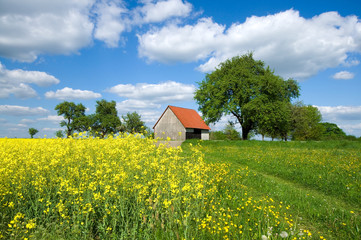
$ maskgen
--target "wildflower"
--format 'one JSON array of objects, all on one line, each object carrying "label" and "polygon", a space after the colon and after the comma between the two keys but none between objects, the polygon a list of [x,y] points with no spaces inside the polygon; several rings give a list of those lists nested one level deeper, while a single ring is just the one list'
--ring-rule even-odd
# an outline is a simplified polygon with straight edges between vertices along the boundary
[{"label": "wildflower", "polygon": [[288,237],[288,233],[284,231],[283,230],[280,234],[281,237],[283,238],[287,238]]},{"label": "wildflower", "polygon": [[28,229],[32,229],[36,227],[36,225],[35,220],[30,220],[29,223],[26,224],[26,228]]}]

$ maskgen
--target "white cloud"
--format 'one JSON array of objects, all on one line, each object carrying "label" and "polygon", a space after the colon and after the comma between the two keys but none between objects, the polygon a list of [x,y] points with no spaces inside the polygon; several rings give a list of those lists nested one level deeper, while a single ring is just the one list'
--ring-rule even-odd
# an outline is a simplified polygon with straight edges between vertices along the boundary
[{"label": "white cloud", "polygon": [[161,115],[163,113],[160,111],[152,111],[142,110],[138,112],[141,116],[142,121],[143,121],[151,128],[152,128]]},{"label": "white cloud", "polygon": [[51,132],[55,132],[59,130],[64,130],[60,128],[43,128],[42,131]]},{"label": "white cloud", "polygon": [[121,33],[126,30],[127,26],[131,23],[123,16],[128,10],[123,6],[122,1],[100,1],[95,7],[95,13],[97,14],[98,18],[95,31],[94,36],[97,39],[105,42],[108,47],[117,47],[119,42]]},{"label": "white cloud", "polygon": [[161,114],[160,110],[161,106],[161,104],[157,104],[152,102],[140,100],[130,99],[117,103],[117,110],[119,115],[124,115],[128,113],[128,112],[132,112],[136,111],[137,113],[141,115],[141,119],[148,125],[151,126],[157,121]]},{"label": "white cloud", "polygon": [[49,116],[42,118],[38,118],[38,120],[43,121],[50,121],[48,122],[60,123],[63,119],[64,121],[64,117],[63,116],[53,115],[49,115]]},{"label": "white cloud", "polygon": [[81,48],[91,44],[92,38],[93,24],[88,16],[90,8],[94,1],[90,0],[75,1],[69,0],[51,0],[53,1],[41,0],[30,1],[24,0],[14,0],[10,1],[4,1],[1,3],[0,18],[0,56],[9,58],[21,61],[32,62],[41,54],[68,54],[76,52]]},{"label": "white cloud", "polygon": [[207,57],[220,45],[224,30],[224,26],[213,23],[212,19],[208,18],[201,18],[195,26],[187,25],[181,28],[174,24],[169,25],[159,30],[153,30],[142,35],[138,35],[139,45],[138,49],[140,56],[145,57],[152,61],[154,60],[166,63],[170,63],[180,61],[187,62],[196,61]]},{"label": "white cloud", "polygon": [[117,108],[118,112],[124,114],[128,112],[137,111],[145,109],[159,109],[161,106],[161,104],[158,104],[147,101],[131,99],[128,99],[117,103]]},{"label": "white cloud", "polygon": [[97,98],[101,98],[101,94],[86,90],[73,89],[68,87],[66,87],[64,88],[55,92],[53,91],[49,91],[45,93],[45,97],[48,98],[63,100],[81,99],[86,100]]},{"label": "white cloud", "polygon": [[0,98],[7,98],[12,94],[19,98],[27,98],[36,97],[37,95],[35,90],[28,85],[30,84],[34,84],[42,87],[49,86],[53,84],[58,84],[60,81],[55,77],[44,72],[34,71],[26,71],[19,69],[11,70],[7,70],[0,62]]},{"label": "white cloud", "polygon": [[335,107],[329,106],[314,106],[319,109],[324,119],[337,120],[360,120],[361,122],[361,106],[333,106]]},{"label": "white cloud", "polygon": [[341,79],[346,80],[354,78],[354,74],[350,72],[346,71],[342,71],[340,72],[339,72],[333,75],[333,78],[336,79]]},{"label": "white cloud", "polygon": [[49,111],[41,107],[32,108],[28,107],[12,105],[0,105],[0,113],[1,115],[20,116],[42,115],[46,115]]},{"label": "white cloud", "polygon": [[192,101],[195,89],[195,85],[188,85],[172,81],[162,82],[164,83],[154,84],[140,83],[135,85],[129,84],[120,84],[106,90],[119,96],[128,99],[117,103],[117,110],[120,115],[125,115],[126,113],[135,111],[141,115],[142,119],[148,126],[152,127],[158,119],[162,113],[161,107],[163,103],[167,105],[176,102],[183,101]]},{"label": "white cloud", "polygon": [[142,16],[142,21],[146,23],[159,22],[161,22],[167,19],[174,17],[187,17],[190,13],[192,10],[192,6],[191,4],[187,2],[183,2],[182,0],[167,0],[163,1],[158,1],[156,2],[148,1],[143,7],[139,8],[139,11]]},{"label": "white cloud", "polygon": [[157,23],[176,18],[189,16],[192,10],[192,5],[186,1],[178,0],[168,0],[158,1],[148,0],[140,1],[140,6],[137,6],[132,9],[128,9],[124,0],[82,0],[78,1],[70,0],[35,0],[33,1],[23,0],[2,1],[0,11],[0,56],[26,62],[33,62],[42,54],[68,54],[77,53],[79,49],[90,45],[94,38],[105,42],[108,47],[117,47],[120,42],[124,41],[121,36],[123,32],[144,24]]},{"label": "white cloud", "polygon": [[23,119],[19,121],[21,122],[20,123],[28,124],[31,123],[35,123],[36,121],[37,120],[29,119]]},{"label": "white cloud", "polygon": [[199,69],[204,72],[211,71],[221,62],[231,57],[253,51],[255,59],[261,59],[277,71],[275,72],[285,77],[292,77],[300,79],[309,77],[324,69],[350,63],[347,59],[350,52],[361,52],[361,23],[356,16],[341,17],[337,12],[327,12],[309,19],[301,17],[298,11],[290,10],[262,17],[252,16],[243,23],[235,23],[227,29],[209,19],[201,19],[194,25],[179,26],[175,25],[168,25],[159,29],[152,30],[138,37],[139,41],[139,55],[149,59],[164,62],[174,62],[181,61],[185,62],[201,60],[207,58],[205,63],[200,65]]},{"label": "white cloud", "polygon": [[352,134],[357,136],[361,136],[361,124],[360,126],[361,118],[361,106],[314,106],[316,107],[320,110],[324,122],[328,122],[335,123],[341,128],[348,134]]},{"label": "white cloud", "polygon": [[106,90],[109,92],[117,94],[118,96],[128,98],[132,100],[138,100],[147,101],[156,104],[163,103],[167,103],[177,101],[192,101],[195,89],[195,85],[189,85],[172,81],[156,84],[140,83],[135,85],[129,84],[120,84]]}]

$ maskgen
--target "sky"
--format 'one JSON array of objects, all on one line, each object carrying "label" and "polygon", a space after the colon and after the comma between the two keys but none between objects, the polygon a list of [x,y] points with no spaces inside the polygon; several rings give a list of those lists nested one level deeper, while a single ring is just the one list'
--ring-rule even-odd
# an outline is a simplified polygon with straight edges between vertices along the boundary
[{"label": "sky", "polygon": [[[361,136],[361,11],[359,0],[329,1],[284,1],[196,0],[138,0],[77,0],[1,0],[0,5],[0,137],[29,137],[28,129],[32,127],[40,130],[36,137],[54,137],[55,132],[62,129],[59,124],[62,119],[53,108],[63,101],[81,103],[87,108],[86,114],[94,113],[97,100],[116,101],[119,117],[136,110],[151,129],[168,105],[190,108],[199,110],[193,95],[199,83],[223,61],[234,56],[253,52],[255,59],[262,60],[284,79],[292,78],[298,81],[302,93],[296,101],[319,108],[324,122],[334,122],[349,135]],[[232,117],[226,116],[219,122],[210,126],[214,130],[221,130]]]}]

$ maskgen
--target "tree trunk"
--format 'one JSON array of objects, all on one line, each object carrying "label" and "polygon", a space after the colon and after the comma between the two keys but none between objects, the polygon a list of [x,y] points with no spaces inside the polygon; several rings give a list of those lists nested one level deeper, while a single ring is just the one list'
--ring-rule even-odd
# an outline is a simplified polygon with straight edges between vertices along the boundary
[{"label": "tree trunk", "polygon": [[247,140],[248,139],[248,135],[250,131],[251,130],[243,126],[242,127],[242,140]]},{"label": "tree trunk", "polygon": [[262,134],[262,141],[264,141],[264,134]]}]

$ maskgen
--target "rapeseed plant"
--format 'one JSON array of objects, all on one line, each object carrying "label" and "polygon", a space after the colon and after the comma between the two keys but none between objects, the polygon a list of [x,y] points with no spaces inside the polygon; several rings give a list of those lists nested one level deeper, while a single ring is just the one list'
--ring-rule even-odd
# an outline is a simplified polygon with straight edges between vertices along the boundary
[{"label": "rapeseed plant", "polygon": [[[106,139],[93,138],[86,133],[80,133],[68,139],[0,139],[0,239],[49,239],[53,238],[76,239],[118,239],[122,238],[157,239],[259,239],[266,235],[270,228],[274,230],[267,237],[276,237],[275,232],[282,233],[292,229],[295,233],[300,231],[290,215],[282,215],[283,202],[279,203],[268,197],[257,199],[247,195],[247,187],[242,183],[249,175],[248,168],[242,168],[235,172],[231,172],[228,164],[210,164],[205,162],[203,154],[198,148],[194,147],[191,153],[185,156],[180,148],[169,148],[162,144],[157,148],[153,140],[134,134],[111,136]],[[311,232],[307,231],[303,237],[309,236]]]}]

